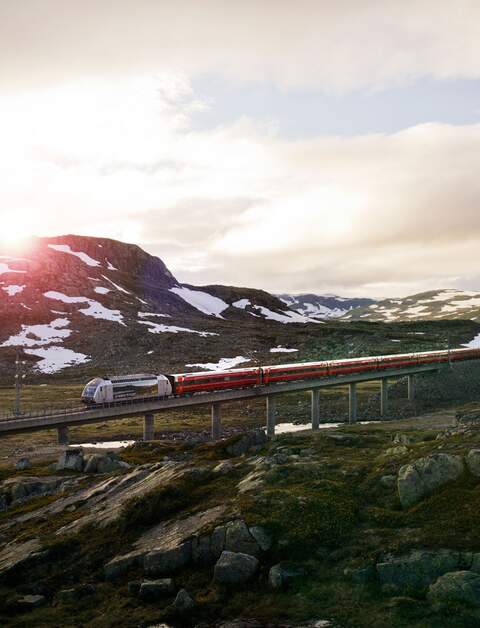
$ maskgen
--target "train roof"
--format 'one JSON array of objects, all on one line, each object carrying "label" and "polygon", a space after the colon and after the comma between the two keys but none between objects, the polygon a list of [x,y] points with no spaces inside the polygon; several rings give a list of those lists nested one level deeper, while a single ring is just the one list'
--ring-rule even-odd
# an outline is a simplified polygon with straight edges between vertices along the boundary
[{"label": "train roof", "polygon": [[143,373],[141,374],[124,375],[114,376],[110,376],[106,378],[113,383],[126,382],[137,381],[158,379],[158,374],[149,374]]}]

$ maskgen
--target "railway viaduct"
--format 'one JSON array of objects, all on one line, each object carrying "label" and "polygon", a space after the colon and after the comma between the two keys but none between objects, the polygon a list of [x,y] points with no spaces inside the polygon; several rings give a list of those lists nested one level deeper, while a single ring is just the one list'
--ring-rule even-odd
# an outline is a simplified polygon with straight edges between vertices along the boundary
[{"label": "railway viaduct", "polygon": [[128,402],[112,404],[93,409],[85,409],[81,407],[48,413],[8,417],[0,422],[0,436],[18,433],[52,429],[57,429],[59,444],[68,445],[68,428],[72,426],[136,417],[144,417],[144,440],[154,440],[154,416],[172,409],[207,405],[211,406],[211,438],[215,440],[221,437],[221,407],[222,403],[262,397],[266,398],[266,423],[268,436],[275,436],[275,411],[277,398],[281,395],[301,391],[311,391],[311,429],[315,430],[319,429],[321,404],[320,392],[323,388],[349,385],[349,422],[354,423],[357,419],[357,383],[379,380],[381,389],[380,401],[382,417],[388,414],[388,380],[408,377],[408,399],[413,400],[415,393],[415,375],[428,372],[432,372],[449,367],[444,364],[438,363],[407,368],[378,370],[373,372],[267,385],[253,388],[209,393],[200,393],[187,397],[181,397],[144,401]]}]

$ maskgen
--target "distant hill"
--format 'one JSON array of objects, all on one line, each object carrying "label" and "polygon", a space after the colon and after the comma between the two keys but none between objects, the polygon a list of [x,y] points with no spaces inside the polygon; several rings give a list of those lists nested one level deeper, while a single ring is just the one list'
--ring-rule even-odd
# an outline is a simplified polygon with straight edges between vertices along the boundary
[{"label": "distant hill", "polygon": [[399,322],[425,320],[441,320],[462,319],[480,322],[480,292],[466,291],[449,289],[424,292],[400,299],[387,299],[362,307],[357,308],[343,315],[342,320],[351,321],[357,320],[372,321]]},{"label": "distant hill", "polygon": [[291,309],[302,315],[317,319],[324,319],[339,318],[354,308],[363,307],[376,303],[375,299],[365,298],[347,298],[334,295],[301,294],[297,295],[285,294],[278,294],[278,298],[286,304]]},{"label": "distant hill", "polygon": [[[89,370],[112,371],[147,367],[156,370],[185,368],[185,363],[201,363],[231,356],[245,360],[260,348],[275,348],[281,340],[282,328],[294,326],[318,326],[319,321],[289,309],[279,298],[260,290],[221,286],[196,287],[179,283],[160,258],[150,255],[137,246],[108,239],[69,235],[59,237],[35,239],[28,250],[17,256],[0,254],[0,373],[10,371],[17,347],[34,368],[44,373],[56,373],[72,365]],[[237,348],[231,338],[244,339]]]}]

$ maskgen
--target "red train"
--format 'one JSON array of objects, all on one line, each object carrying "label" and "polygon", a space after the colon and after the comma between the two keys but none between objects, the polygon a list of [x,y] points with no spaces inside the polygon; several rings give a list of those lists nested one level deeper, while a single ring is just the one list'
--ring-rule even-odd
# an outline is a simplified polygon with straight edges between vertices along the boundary
[{"label": "red train", "polygon": [[369,357],[340,360],[289,364],[228,370],[202,373],[187,373],[168,376],[172,384],[172,391],[174,395],[178,395],[227,389],[239,388],[300,380],[344,375],[378,370],[395,369],[424,364],[472,360],[480,359],[480,349],[458,349],[449,351],[435,351],[419,353]]},{"label": "red train", "polygon": [[[223,390],[234,389],[344,375],[389,369],[395,369],[426,364],[464,361],[480,359],[480,349],[470,349],[466,348],[447,351],[437,351],[409,354],[401,354],[315,362],[299,363],[195,373],[148,375],[132,375],[107,378],[96,378],[87,384],[82,394],[82,400],[90,406],[107,404],[129,398],[133,400],[143,400],[147,398],[162,398]],[[152,389],[149,397],[145,396],[146,385]]]}]

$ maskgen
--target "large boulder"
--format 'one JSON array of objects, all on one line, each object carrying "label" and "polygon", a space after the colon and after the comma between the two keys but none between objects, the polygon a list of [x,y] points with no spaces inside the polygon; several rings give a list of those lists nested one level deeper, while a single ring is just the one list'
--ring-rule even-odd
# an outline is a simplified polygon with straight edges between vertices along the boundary
[{"label": "large boulder", "polygon": [[469,571],[458,571],[447,573],[442,576],[433,584],[429,588],[428,595],[428,599],[432,604],[437,605],[456,603],[465,603],[471,606],[480,607],[480,575]]},{"label": "large boulder", "polygon": [[267,437],[264,431],[259,429],[244,433],[233,442],[227,445],[226,450],[230,456],[239,456],[253,450],[259,450],[267,441]]},{"label": "large boulder", "polygon": [[181,614],[186,614],[194,608],[195,602],[190,595],[185,589],[181,589],[178,593],[173,603],[173,605],[176,611]]},{"label": "large boulder", "polygon": [[459,456],[442,453],[437,453],[432,455],[419,459],[413,463],[402,466],[399,471],[397,484],[400,501],[403,507],[407,508],[415,504],[448,482],[457,479],[464,471],[463,459]]},{"label": "large boulder", "polygon": [[255,556],[259,553],[259,545],[251,534],[247,526],[243,520],[227,522],[226,529],[225,550],[232,552],[238,552],[248,554]]},{"label": "large boulder", "polygon": [[467,467],[472,474],[477,477],[480,477],[480,449],[471,449],[465,459]]},{"label": "large boulder", "polygon": [[463,565],[463,555],[459,552],[449,550],[427,551],[416,550],[406,555],[389,559],[376,565],[379,582],[389,588],[402,591],[417,591],[423,589],[431,584],[438,578],[446,573],[457,570]]},{"label": "large boulder", "polygon": [[252,579],[257,572],[259,563],[256,557],[243,553],[238,553],[227,551],[223,551],[214,568],[214,582],[227,585],[240,585],[245,583]]},{"label": "large boulder", "polygon": [[192,545],[191,541],[187,541],[177,546],[159,550],[154,550],[145,555],[143,563],[145,573],[148,575],[161,576],[167,576],[185,566],[190,562],[192,555]]},{"label": "large boulder", "polygon": [[169,578],[164,579],[141,582],[138,593],[140,598],[147,601],[151,601],[156,600],[164,596],[173,594],[175,590],[175,585],[173,580]]},{"label": "large boulder", "polygon": [[56,466],[57,471],[65,470],[82,471],[84,464],[83,448],[67,448],[60,456]]},{"label": "large boulder", "polygon": [[130,464],[117,460],[116,456],[102,453],[95,453],[87,456],[85,459],[84,473],[98,473],[100,474],[113,472],[122,469],[130,469]]}]

